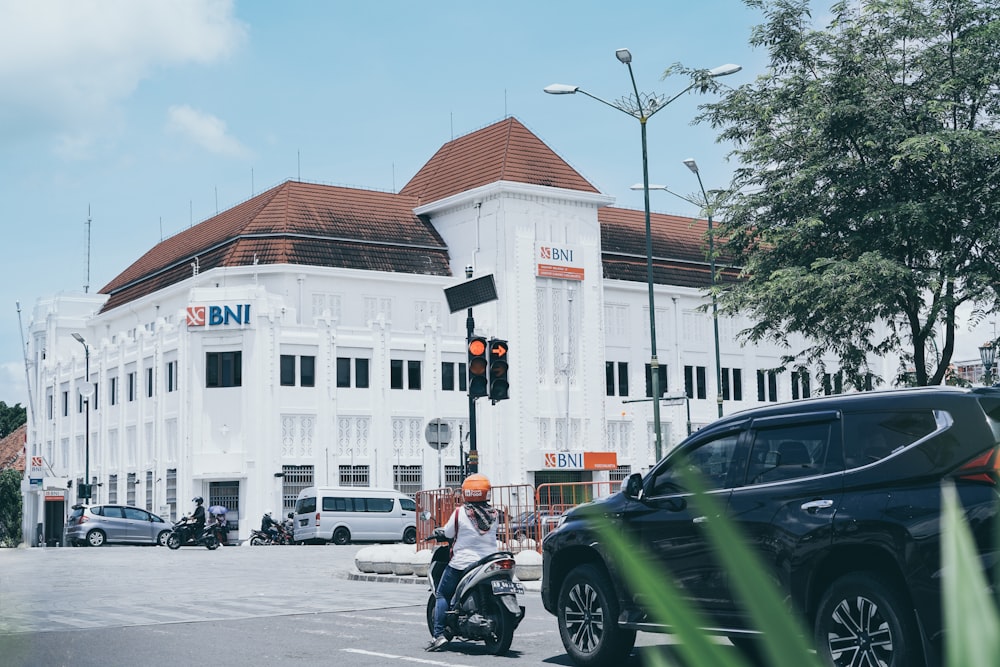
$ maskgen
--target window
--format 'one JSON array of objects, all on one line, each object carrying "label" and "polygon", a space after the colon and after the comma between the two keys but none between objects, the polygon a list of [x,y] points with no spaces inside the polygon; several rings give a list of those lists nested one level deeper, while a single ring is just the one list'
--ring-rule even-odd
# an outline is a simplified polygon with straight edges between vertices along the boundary
[{"label": "window", "polygon": [[99,403],[99,383],[95,382],[93,384],[93,393],[91,399],[92,410],[97,410]]},{"label": "window", "polygon": [[[369,388],[369,360],[366,358],[357,358],[353,360],[355,382],[353,386],[357,388]],[[351,380],[352,358],[344,357],[337,357],[337,387],[347,388],[352,386]]]},{"label": "window", "polygon": [[138,481],[137,478],[136,473],[128,473],[126,483],[126,505],[135,506],[135,487]]},{"label": "window", "polygon": [[242,354],[239,350],[230,352],[206,353],[206,387],[229,387],[242,386]]},{"label": "window", "polygon": [[178,378],[177,374],[178,362],[175,360],[166,363],[167,389],[168,393],[177,390],[178,386]]},{"label": "window", "polygon": [[280,355],[280,384],[283,386],[295,386],[295,357],[292,355]]},{"label": "window", "polygon": [[406,360],[392,359],[390,363],[390,385],[392,389],[402,389],[419,390],[421,387],[421,362],[418,360]]},{"label": "window", "polygon": [[685,390],[686,394],[689,399],[697,398],[704,400],[707,396],[706,368],[702,366],[684,366]]},{"label": "window", "polygon": [[758,397],[758,401],[763,402],[768,401],[773,402],[777,402],[777,373],[772,371],[757,370]]},{"label": "window", "polygon": [[300,386],[305,387],[315,387],[315,356],[300,356]]},{"label": "window", "polygon": [[609,482],[614,483],[620,483],[629,477],[631,473],[631,465],[619,465],[616,469],[609,471]]},{"label": "window", "polygon": [[686,456],[674,456],[669,458],[666,464],[650,473],[649,480],[645,485],[651,496],[658,496],[686,492],[689,486],[686,477],[691,473],[699,474],[707,490],[726,488],[732,466],[740,433],[720,434],[713,439],[699,443],[687,449]]},{"label": "window", "polygon": [[813,475],[822,474],[825,470],[827,454],[831,431],[831,421],[815,423],[796,423],[758,430],[754,434],[746,480],[747,484],[764,483]]},{"label": "window", "polygon": [[62,391],[62,414],[64,417],[68,416],[69,412],[68,391]]},{"label": "window", "polygon": [[151,398],[154,394],[154,375],[152,367],[146,369],[146,396]]},{"label": "window", "polygon": [[739,401],[743,400],[742,393],[742,373],[741,369],[735,368],[722,368],[722,392],[724,400],[732,400]]},{"label": "window", "polygon": [[[608,396],[628,396],[628,362],[614,362],[608,361],[606,364],[606,391]],[[660,390],[665,389],[665,381],[664,379]]]},{"label": "window", "polygon": [[51,392],[46,394],[46,408],[47,418],[51,421],[54,417],[53,395],[52,396]]},{"label": "window", "polygon": [[796,400],[800,398],[808,398],[811,392],[809,375],[807,369],[801,368],[791,373],[790,379],[791,385],[791,391],[792,399]]},{"label": "window", "polygon": [[[659,392],[662,397],[666,392],[668,387],[667,376],[667,365],[660,365],[658,368]],[[652,386],[651,364],[645,364],[645,393],[646,397],[653,397]]]},{"label": "window", "polygon": [[131,402],[135,400],[136,396],[136,372],[134,371],[127,374],[127,401]]},{"label": "window", "polygon": [[463,466],[455,465],[445,465],[444,469],[445,477],[444,481],[446,487],[455,489],[460,488],[465,476],[463,470]]},{"label": "window", "polygon": [[116,504],[118,501],[118,474],[114,474],[109,476],[108,481],[108,504]]},{"label": "window", "polygon": [[176,519],[177,499],[177,468],[171,468],[166,470],[166,495],[165,500],[170,509],[170,516],[163,518],[168,518],[172,521]]},{"label": "window", "polygon": [[299,492],[308,487],[313,485],[314,481],[314,466],[310,465],[294,466],[296,465],[284,465],[282,468],[283,475],[282,482],[282,499],[283,515],[290,511],[294,510],[296,502]]},{"label": "window", "polygon": [[339,465],[339,485],[345,487],[369,487],[369,467],[366,465]]},{"label": "window", "polygon": [[110,377],[109,398],[109,405],[113,406],[117,404],[118,396],[118,386],[117,377]]},{"label": "window", "polygon": [[239,530],[240,503],[239,504],[240,488],[239,481],[220,481],[218,482],[210,482],[208,491],[207,506],[220,505],[227,508],[227,515],[228,525],[231,532],[235,532]]},{"label": "window", "polygon": [[468,379],[467,376],[467,365],[463,362],[442,362],[442,390],[447,391],[454,391],[456,388],[460,391],[466,391]]},{"label": "window", "polygon": [[422,467],[419,465],[393,465],[393,487],[402,493],[413,496],[422,489]]},{"label": "window", "polygon": [[145,508],[149,511],[153,510],[153,471],[146,471]]},{"label": "window", "polygon": [[929,410],[864,413],[845,413],[844,418],[844,445],[845,467],[852,468],[862,466],[875,462],[922,439],[938,430],[939,425],[935,414]]}]

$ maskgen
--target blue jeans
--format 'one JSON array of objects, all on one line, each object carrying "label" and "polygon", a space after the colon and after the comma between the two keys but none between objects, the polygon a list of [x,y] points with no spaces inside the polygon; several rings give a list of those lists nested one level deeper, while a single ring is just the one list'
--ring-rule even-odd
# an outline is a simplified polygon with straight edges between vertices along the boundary
[{"label": "blue jeans", "polygon": [[448,609],[449,603],[461,578],[461,571],[447,565],[444,570],[438,586],[435,592],[436,599],[434,617],[434,627],[433,634],[434,638],[440,637],[444,634],[446,613]]}]

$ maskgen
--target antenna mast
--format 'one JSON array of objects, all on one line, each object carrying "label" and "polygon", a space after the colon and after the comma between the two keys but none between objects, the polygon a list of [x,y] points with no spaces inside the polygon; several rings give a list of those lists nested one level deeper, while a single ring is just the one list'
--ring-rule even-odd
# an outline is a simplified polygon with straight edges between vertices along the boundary
[{"label": "antenna mast", "polygon": [[84,293],[88,293],[90,282],[90,257],[91,235],[91,211],[89,203],[88,205],[88,217],[86,223],[86,275],[84,287]]}]

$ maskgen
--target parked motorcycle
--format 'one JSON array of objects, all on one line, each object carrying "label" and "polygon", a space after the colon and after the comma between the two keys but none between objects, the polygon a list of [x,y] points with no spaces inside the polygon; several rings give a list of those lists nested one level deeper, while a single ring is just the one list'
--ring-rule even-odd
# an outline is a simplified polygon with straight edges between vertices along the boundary
[{"label": "parked motorcycle", "polygon": [[[484,640],[488,653],[495,655],[505,654],[510,647],[515,630],[524,617],[525,607],[518,604],[517,594],[525,594],[525,587],[514,579],[515,560],[512,552],[500,551],[484,558],[465,571],[449,604],[444,633],[448,639]],[[427,604],[427,619],[428,629],[433,636],[435,602],[435,592],[450,559],[452,539],[446,538],[440,528],[424,541],[435,541],[439,543],[434,551],[429,572],[431,591]]]},{"label": "parked motorcycle", "polygon": [[199,531],[194,521],[187,517],[183,517],[180,521],[175,523],[166,543],[169,548],[175,550],[183,546],[204,546],[211,551],[219,547],[220,543],[214,531],[213,526],[207,525]]},{"label": "parked motorcycle", "polygon": [[292,536],[280,523],[277,527],[277,534],[273,537],[269,532],[251,529],[250,543],[252,546],[271,545],[289,545],[294,544]]}]

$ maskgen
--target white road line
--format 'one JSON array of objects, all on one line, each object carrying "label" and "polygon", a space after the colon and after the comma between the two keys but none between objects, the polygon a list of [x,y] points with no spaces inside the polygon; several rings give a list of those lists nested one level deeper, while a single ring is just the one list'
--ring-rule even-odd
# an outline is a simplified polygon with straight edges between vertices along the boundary
[{"label": "white road line", "polygon": [[343,651],[367,656],[384,658],[429,665],[433,665],[451,667],[474,667],[474,666],[420,658],[368,651],[359,649],[342,649]]}]

